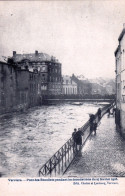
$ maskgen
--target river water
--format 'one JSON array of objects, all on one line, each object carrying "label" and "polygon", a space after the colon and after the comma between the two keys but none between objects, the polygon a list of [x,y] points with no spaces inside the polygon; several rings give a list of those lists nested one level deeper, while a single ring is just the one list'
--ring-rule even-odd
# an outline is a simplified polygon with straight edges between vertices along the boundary
[{"label": "river water", "polygon": [[66,104],[61,104],[48,106],[44,106],[36,108],[31,109],[24,113],[19,114],[15,114],[8,116],[1,116],[0,119],[0,172],[2,175],[2,177],[38,177],[38,172],[41,166],[71,137],[74,128],[78,128],[82,126],[89,118],[89,113],[95,113],[98,108],[102,106],[92,103],[85,103],[82,105],[73,105],[69,103],[64,103]]}]

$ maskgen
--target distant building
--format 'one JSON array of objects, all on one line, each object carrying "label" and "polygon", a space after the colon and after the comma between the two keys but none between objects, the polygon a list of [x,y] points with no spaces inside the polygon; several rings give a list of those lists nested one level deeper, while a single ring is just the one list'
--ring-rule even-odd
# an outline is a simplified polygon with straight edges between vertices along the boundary
[{"label": "distant building", "polygon": [[125,138],[125,23],[122,31],[118,39],[119,43],[119,44],[115,52],[116,68],[116,124],[118,131],[119,129]]},{"label": "distant building", "polygon": [[71,78],[72,78],[72,79],[77,85],[77,94],[82,95],[87,95],[91,94],[92,87],[90,82],[86,79],[87,80],[81,80],[77,78],[79,77],[77,77],[73,74]]},{"label": "distant building", "polygon": [[77,83],[74,81],[73,81],[72,77],[66,75],[64,76],[63,77],[63,87],[62,94],[69,95],[77,95]]},{"label": "distant building", "polygon": [[99,84],[95,83],[91,83],[92,89],[91,93],[93,94],[91,95],[103,95],[107,94],[106,89],[106,88]]},{"label": "distant building", "polygon": [[114,95],[115,93],[115,88],[114,84],[108,84],[105,86],[106,90],[106,94],[110,95]]}]

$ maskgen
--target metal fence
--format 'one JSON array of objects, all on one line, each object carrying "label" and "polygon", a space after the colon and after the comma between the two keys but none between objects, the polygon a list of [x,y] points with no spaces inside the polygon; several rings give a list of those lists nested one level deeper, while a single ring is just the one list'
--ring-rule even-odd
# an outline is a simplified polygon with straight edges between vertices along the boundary
[{"label": "metal fence", "polygon": [[[74,146],[73,138],[71,137],[54,155],[40,168],[39,172],[39,176],[45,176],[43,177],[51,176],[49,177],[62,176],[64,174],[74,159],[78,152]],[[81,128],[82,133],[83,131],[82,142],[82,146],[83,146],[91,134],[90,129],[90,124],[89,119]],[[101,113],[101,118],[106,113],[108,108],[110,108],[110,109],[114,106],[114,102],[111,103],[102,108]],[[97,113],[95,114],[97,121],[98,123],[99,121]]]}]

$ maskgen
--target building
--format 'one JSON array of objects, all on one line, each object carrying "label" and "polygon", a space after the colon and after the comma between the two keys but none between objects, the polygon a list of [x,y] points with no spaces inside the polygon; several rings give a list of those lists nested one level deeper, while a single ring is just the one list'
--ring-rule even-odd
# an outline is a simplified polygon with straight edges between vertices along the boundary
[{"label": "building", "polygon": [[7,59],[4,58],[0,59],[0,110],[0,114],[3,114],[9,112],[15,111],[24,110],[31,107],[41,105],[43,100],[44,95],[61,95],[62,91],[62,84],[61,65],[56,58],[52,57],[51,58],[48,54],[42,53],[38,53],[38,51],[34,51],[36,52],[32,54],[18,54],[14,51],[12,57]]},{"label": "building", "polygon": [[63,85],[62,94],[65,95],[77,95],[77,83],[74,81],[73,81],[72,77],[66,75],[64,76],[63,77]]},{"label": "building", "polygon": [[111,96],[115,95],[115,80],[113,79],[111,79],[98,77],[97,78],[89,79],[90,84],[91,82],[92,88],[92,95],[107,96]]},{"label": "building", "polygon": [[16,96],[15,105],[16,106],[18,110],[22,110],[27,108],[30,107],[29,102],[29,74],[28,70],[20,70],[22,69],[18,70],[19,69],[15,68],[16,78],[16,94],[15,92]]},{"label": "building", "polygon": [[116,126],[119,131],[120,129],[120,131],[125,138],[125,25],[124,23],[123,29],[118,39],[119,43],[119,44],[115,52],[116,70],[115,69],[116,75]]},{"label": "building", "polygon": [[15,105],[16,101],[16,75],[14,67],[9,65],[4,59],[0,59],[0,114],[5,114],[3,113],[12,112],[10,111],[14,110]]},{"label": "building", "polygon": [[36,105],[41,105],[42,103],[42,89],[40,89],[41,82],[40,80],[40,76],[39,72],[34,70],[33,72],[29,71],[28,73],[29,73],[28,83],[29,89],[29,107],[38,106]]},{"label": "building", "polygon": [[90,95],[91,93],[92,88],[91,84],[87,79],[83,80],[81,78],[81,80],[73,74],[71,78],[72,78],[72,79],[77,85],[77,94],[80,95],[84,96],[85,95]]},{"label": "building", "polygon": [[51,60],[48,65],[48,94],[51,95],[60,95],[62,92],[62,75],[61,62],[60,64],[56,58],[52,56],[51,59]]},{"label": "building", "polygon": [[62,80],[61,65],[56,58],[47,54],[43,53],[38,53],[38,51],[35,51],[35,53],[27,54],[17,54],[15,50],[13,53],[13,57],[8,59],[8,63],[9,62],[15,65],[19,69],[24,70],[28,70],[31,72],[39,73],[39,80],[38,89],[40,94],[41,92],[41,95],[57,95],[61,94],[62,88]]}]

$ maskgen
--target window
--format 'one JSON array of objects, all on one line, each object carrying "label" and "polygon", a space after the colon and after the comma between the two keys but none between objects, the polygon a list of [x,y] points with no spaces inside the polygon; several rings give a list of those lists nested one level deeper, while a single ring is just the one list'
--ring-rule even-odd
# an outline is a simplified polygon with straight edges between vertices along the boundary
[{"label": "window", "polygon": [[47,90],[47,86],[43,85],[41,86],[41,90]]},{"label": "window", "polygon": [[1,96],[1,105],[6,106],[6,99],[3,93]]},{"label": "window", "polygon": [[125,102],[125,95],[122,95],[123,102]]},{"label": "window", "polygon": [[45,66],[42,66],[42,71],[45,71]]},{"label": "window", "polygon": [[4,77],[1,77],[1,82],[3,82],[4,81]]},{"label": "window", "polygon": [[66,80],[66,84],[68,84],[68,80]]},{"label": "window", "polygon": [[30,74],[30,78],[32,81],[32,74]]}]

